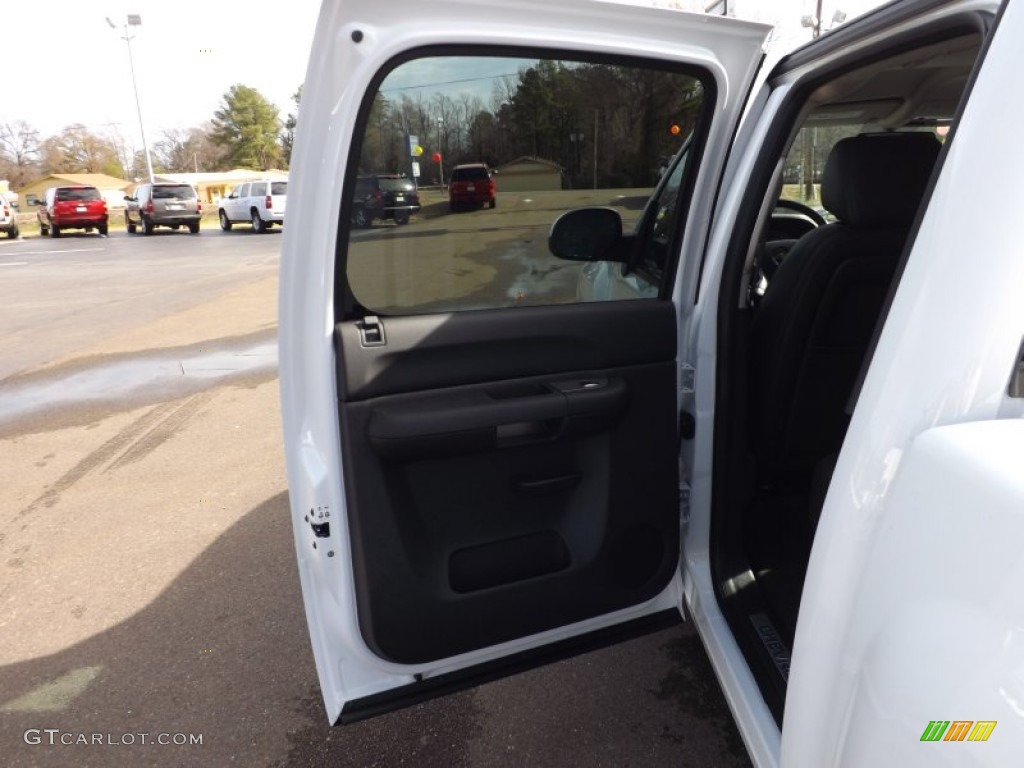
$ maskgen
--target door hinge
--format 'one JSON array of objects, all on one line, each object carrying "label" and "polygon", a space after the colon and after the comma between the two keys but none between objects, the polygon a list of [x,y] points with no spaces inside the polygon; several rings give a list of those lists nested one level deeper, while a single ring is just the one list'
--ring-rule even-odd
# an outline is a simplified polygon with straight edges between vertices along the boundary
[{"label": "door hinge", "polygon": [[688,523],[690,515],[690,501],[691,485],[684,479],[680,479],[679,490],[679,511],[681,524]]},{"label": "door hinge", "polygon": [[690,394],[694,392],[695,386],[695,367],[688,363],[682,363],[680,366],[680,390],[682,394]]}]

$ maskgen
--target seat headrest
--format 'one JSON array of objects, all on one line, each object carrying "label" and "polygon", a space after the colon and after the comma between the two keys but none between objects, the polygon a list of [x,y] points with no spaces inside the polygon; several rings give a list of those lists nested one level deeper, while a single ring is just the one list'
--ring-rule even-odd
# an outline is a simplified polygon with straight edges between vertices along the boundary
[{"label": "seat headrest", "polygon": [[910,226],[942,145],[931,133],[912,133],[867,134],[843,139],[834,145],[826,163],[821,186],[822,204],[842,222],[855,227],[877,227]]}]

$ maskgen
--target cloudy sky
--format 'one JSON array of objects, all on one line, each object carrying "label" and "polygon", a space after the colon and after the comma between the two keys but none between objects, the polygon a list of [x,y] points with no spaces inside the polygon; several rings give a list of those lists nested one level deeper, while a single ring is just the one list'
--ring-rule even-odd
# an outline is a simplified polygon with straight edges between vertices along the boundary
[{"label": "cloudy sky", "polygon": [[[189,128],[210,118],[231,84],[242,83],[256,88],[280,108],[282,119],[292,107],[290,98],[303,79],[319,5],[318,0],[180,0],[158,3],[135,0],[51,0],[4,2],[1,52],[9,78],[0,101],[0,124],[24,119],[45,137],[76,121],[98,132],[119,133],[129,145],[141,146],[122,26],[127,13],[140,13],[143,26],[131,29],[134,59],[147,138],[152,145],[166,128]],[[729,14],[778,24],[775,45],[791,48],[809,39],[811,33],[799,24],[802,15],[814,12],[815,0],[728,0]],[[877,4],[879,0],[823,0],[825,28],[839,7],[851,17]],[[636,3],[692,10],[702,9],[708,0],[632,0]],[[117,30],[108,27],[107,16],[119,25]]]}]

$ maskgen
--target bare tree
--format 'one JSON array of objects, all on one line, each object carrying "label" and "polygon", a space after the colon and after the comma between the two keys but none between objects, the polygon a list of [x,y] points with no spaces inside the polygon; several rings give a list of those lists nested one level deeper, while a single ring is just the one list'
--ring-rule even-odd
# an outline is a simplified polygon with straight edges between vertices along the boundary
[{"label": "bare tree", "polygon": [[39,132],[23,120],[17,120],[11,123],[0,123],[0,176],[9,180],[15,189],[22,187],[39,174]]},{"label": "bare tree", "polygon": [[40,145],[41,167],[42,173],[105,173],[112,176],[121,177],[125,176],[125,169],[119,155],[117,144],[108,137],[91,132],[83,124],[73,124],[64,128],[58,135],[47,138]]},{"label": "bare tree", "polygon": [[472,155],[471,147],[472,139],[471,133],[476,117],[485,111],[483,101],[477,96],[464,93],[460,97],[457,107],[460,130],[459,157],[453,157],[453,160],[467,159],[464,155]]},{"label": "bare tree", "polygon": [[209,138],[213,127],[208,124],[185,129],[169,129],[162,132],[161,139],[153,146],[157,162],[169,173],[196,172],[208,172],[225,169],[222,157],[224,152]]}]

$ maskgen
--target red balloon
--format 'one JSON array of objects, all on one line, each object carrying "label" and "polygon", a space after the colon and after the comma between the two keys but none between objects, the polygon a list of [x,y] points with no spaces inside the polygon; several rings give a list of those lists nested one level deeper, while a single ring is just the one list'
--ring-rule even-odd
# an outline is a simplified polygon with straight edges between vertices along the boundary
[{"label": "red balloon", "polygon": [[441,163],[442,158],[441,154],[439,152],[435,152],[434,154],[433,152],[432,158],[433,162],[437,163]]}]

